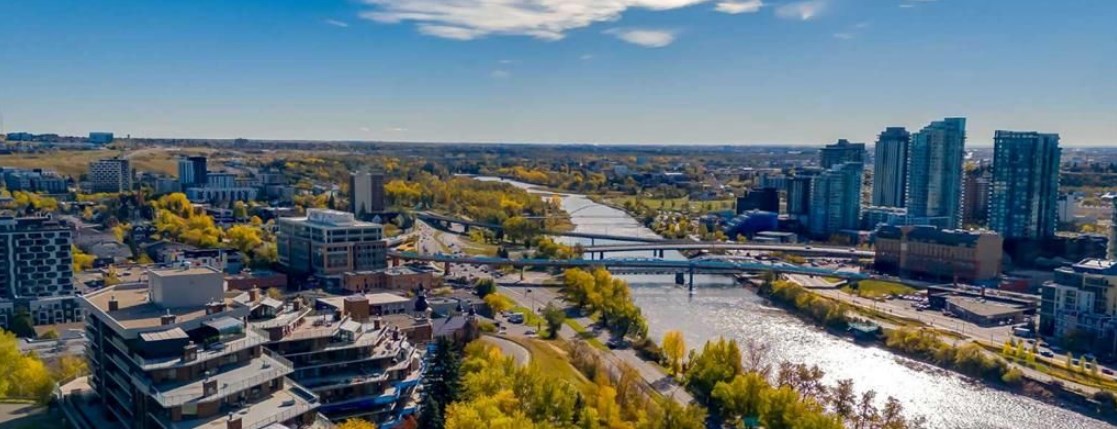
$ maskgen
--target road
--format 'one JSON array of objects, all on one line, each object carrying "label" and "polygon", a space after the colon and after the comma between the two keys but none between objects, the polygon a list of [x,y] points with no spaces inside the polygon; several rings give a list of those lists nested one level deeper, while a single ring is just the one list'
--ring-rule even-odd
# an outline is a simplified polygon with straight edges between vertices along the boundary
[{"label": "road", "polygon": [[[604,352],[600,353],[607,370],[615,376],[619,374],[622,364],[632,367],[644,380],[651,389],[680,403],[685,404],[693,402],[693,397],[687,392],[658,366],[641,359],[631,347],[612,351],[608,353]],[[515,287],[501,286],[497,290],[522,306],[538,310],[551,302],[566,308],[566,303],[559,297],[557,288],[519,286]],[[564,325],[559,333],[560,338],[570,341],[578,340],[578,334],[570,326]],[[584,317],[573,319],[587,329],[594,324],[594,320]],[[598,339],[604,342],[608,339],[608,334],[604,329],[598,335]]]},{"label": "road", "polygon": [[490,343],[499,347],[504,355],[513,357],[516,362],[522,366],[530,362],[531,356],[529,350],[514,342],[501,337],[489,335],[485,335],[480,340]]}]

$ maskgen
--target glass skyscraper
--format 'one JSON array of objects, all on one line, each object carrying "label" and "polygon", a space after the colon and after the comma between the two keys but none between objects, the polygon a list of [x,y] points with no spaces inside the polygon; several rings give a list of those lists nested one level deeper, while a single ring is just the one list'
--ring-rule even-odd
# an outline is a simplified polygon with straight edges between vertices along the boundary
[{"label": "glass skyscraper", "polygon": [[1008,239],[1040,239],[1054,236],[1057,222],[1056,209],[1058,195],[1060,154],[1058,134],[1045,134],[1034,132],[1018,132],[997,130],[994,137],[994,157],[988,216],[990,228]]},{"label": "glass skyscraper", "polygon": [[911,135],[904,127],[889,127],[879,135],[875,148],[873,186],[871,202],[872,206],[887,207],[905,207],[906,199],[908,151]]},{"label": "glass skyscraper", "polygon": [[947,118],[932,123],[913,135],[909,149],[907,174],[908,178],[906,204],[909,216],[928,220],[929,224],[944,228],[957,228],[961,226],[962,182],[966,118]]},{"label": "glass skyscraper", "polygon": [[833,166],[812,179],[808,221],[810,235],[819,238],[827,237],[842,230],[855,230],[860,227],[861,209],[861,190],[864,168],[861,162],[846,162]]}]

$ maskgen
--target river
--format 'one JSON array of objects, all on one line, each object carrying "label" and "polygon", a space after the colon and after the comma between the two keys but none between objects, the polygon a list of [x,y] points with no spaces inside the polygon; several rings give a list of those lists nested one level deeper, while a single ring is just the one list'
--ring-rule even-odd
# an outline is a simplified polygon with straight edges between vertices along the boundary
[{"label": "river", "polygon": [[[751,338],[770,344],[773,360],[817,365],[826,372],[827,382],[832,385],[836,380],[848,378],[854,380],[857,391],[875,390],[880,400],[892,396],[903,402],[908,417],[923,416],[931,428],[1078,429],[1114,427],[1107,423],[1027,397],[987,387],[936,367],[898,356],[880,348],[863,346],[830,334],[770,305],[750,290],[733,286],[733,279],[723,276],[695,275],[696,292],[692,297],[684,287],[675,286],[673,276],[643,276],[622,276],[630,283],[635,302],[640,306],[648,321],[652,338],[661,338],[666,330],[680,329],[690,347],[695,348],[709,340],[722,336],[743,342]],[[571,215],[576,231],[638,237],[655,237],[654,233],[620,210],[596,203],[583,195],[561,193],[563,208]],[[678,252],[667,251],[665,257],[671,259],[684,259]],[[540,192],[529,184],[507,181],[518,186]],[[578,242],[588,245],[589,240],[567,239],[569,243]],[[649,251],[628,256],[651,257]]]}]

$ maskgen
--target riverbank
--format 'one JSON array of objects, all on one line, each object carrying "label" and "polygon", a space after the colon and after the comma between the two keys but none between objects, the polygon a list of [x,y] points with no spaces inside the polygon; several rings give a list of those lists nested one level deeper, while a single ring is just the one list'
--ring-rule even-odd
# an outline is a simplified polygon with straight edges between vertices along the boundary
[{"label": "riverbank", "polygon": [[[980,350],[978,355],[965,355],[968,363],[974,359],[985,364],[954,363],[948,366],[944,362],[956,362],[951,358],[937,359],[939,355],[962,356],[967,346],[951,346],[942,341],[943,333],[933,328],[921,327],[916,331],[909,327],[899,326],[886,319],[871,317],[875,311],[863,313],[857,310],[870,310],[815,293],[797,285],[799,289],[793,297],[789,298],[765,287],[751,287],[761,296],[767,298],[770,303],[786,311],[799,319],[810,323],[832,335],[849,339],[856,338],[847,328],[851,321],[846,314],[838,324],[832,313],[827,313],[827,319],[820,318],[811,304],[820,301],[830,302],[833,308],[848,307],[881,326],[884,333],[871,342],[860,341],[909,359],[966,377],[972,381],[991,388],[1027,397],[1058,407],[1111,423],[1117,423],[1117,412],[1102,412],[1089,395],[1067,388],[1061,383],[1038,379],[991,353],[986,353],[984,347],[976,342],[967,343]],[[926,347],[912,346],[901,340],[888,340],[912,332],[916,332],[931,342]],[[1012,385],[1003,376],[1012,371],[1016,371],[1025,380]],[[984,376],[979,376],[962,372],[960,368],[971,368]],[[805,300],[800,294],[806,294],[811,297]],[[996,365],[988,365],[992,361]]]}]

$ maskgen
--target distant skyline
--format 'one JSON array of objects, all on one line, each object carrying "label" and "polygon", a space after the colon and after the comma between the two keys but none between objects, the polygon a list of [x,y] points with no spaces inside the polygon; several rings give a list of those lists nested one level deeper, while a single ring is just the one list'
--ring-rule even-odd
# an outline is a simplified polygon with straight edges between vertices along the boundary
[{"label": "distant skyline", "polygon": [[226,1],[54,0],[3,2],[0,11],[0,107],[5,131],[83,135],[96,130],[146,137],[521,143],[826,145],[842,138],[871,144],[886,126],[903,126],[913,131],[941,117],[967,117],[967,147],[991,147],[996,129],[1058,133],[1063,147],[1117,145],[1117,1],[983,0],[481,0],[252,0]]}]

